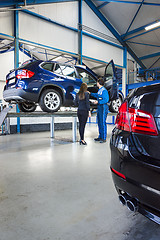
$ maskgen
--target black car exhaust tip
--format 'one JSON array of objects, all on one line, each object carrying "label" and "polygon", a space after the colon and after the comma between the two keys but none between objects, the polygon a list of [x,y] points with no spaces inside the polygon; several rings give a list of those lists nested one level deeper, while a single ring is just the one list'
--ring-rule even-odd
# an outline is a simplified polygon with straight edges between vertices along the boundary
[{"label": "black car exhaust tip", "polygon": [[137,212],[138,209],[137,202],[135,199],[130,199],[132,200],[127,200],[126,203],[127,208],[131,211],[133,212]]},{"label": "black car exhaust tip", "polygon": [[118,197],[120,202],[123,206],[126,205],[127,200],[125,195],[119,195],[119,197]]},{"label": "black car exhaust tip", "polygon": [[126,205],[129,210],[133,212],[136,212],[138,209],[137,203],[136,199],[131,198],[128,194],[124,193],[125,194],[120,194],[119,196],[119,200],[122,205],[124,206]]}]

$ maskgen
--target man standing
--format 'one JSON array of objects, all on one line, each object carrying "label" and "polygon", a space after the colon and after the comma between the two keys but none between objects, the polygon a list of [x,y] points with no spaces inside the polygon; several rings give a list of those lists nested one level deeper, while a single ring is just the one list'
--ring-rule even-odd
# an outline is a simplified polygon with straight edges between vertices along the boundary
[{"label": "man standing", "polygon": [[91,96],[96,97],[97,99],[95,102],[95,104],[98,104],[97,109],[97,118],[99,131],[99,135],[98,138],[96,138],[93,140],[98,141],[101,143],[106,142],[107,131],[106,120],[108,112],[108,106],[107,104],[109,100],[109,95],[107,90],[104,86],[104,82],[103,78],[99,78],[97,81],[97,85],[99,89],[97,93],[91,93]]}]

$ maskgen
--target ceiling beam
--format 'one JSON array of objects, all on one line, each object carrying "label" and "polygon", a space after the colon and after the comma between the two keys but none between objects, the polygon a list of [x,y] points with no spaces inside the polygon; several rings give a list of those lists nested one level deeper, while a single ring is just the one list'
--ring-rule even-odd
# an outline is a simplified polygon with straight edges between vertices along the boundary
[{"label": "ceiling beam", "polygon": [[160,47],[160,45],[157,45],[148,43],[144,43],[131,41],[126,41],[129,43],[133,43],[134,44],[147,46],[154,47]]},{"label": "ceiling beam", "polygon": [[124,38],[125,38],[134,21],[136,18],[144,2],[144,0],[142,0],[142,1],[135,14],[126,32],[124,36]]},{"label": "ceiling beam", "polygon": [[[43,4],[53,3],[64,2],[68,2],[77,1],[75,0],[26,0],[26,5],[30,5]],[[25,5],[25,1],[23,0],[4,0],[0,1],[0,7],[14,7],[15,5],[19,6],[23,6]]]},{"label": "ceiling beam", "polygon": [[109,5],[109,2],[105,2],[103,3],[96,8],[99,9],[107,5],[108,3]]},{"label": "ceiling beam", "polygon": [[146,68],[144,64],[142,62],[136,55],[132,50],[127,44],[128,43],[124,42],[120,35],[117,31],[111,24],[97,8],[91,0],[85,0],[86,3],[92,10],[103,23],[111,32],[117,39],[122,45],[123,47],[127,48],[127,50],[130,54],[143,69],[145,69]]},{"label": "ceiling beam", "polygon": [[143,56],[138,59],[143,60],[151,58],[158,56],[160,56],[160,52],[156,52],[158,53],[155,53]]},{"label": "ceiling beam", "polygon": [[160,28],[160,27],[158,27],[147,31],[141,32],[143,33],[138,34],[126,39],[123,40],[126,41],[127,41],[134,38],[138,37],[142,35],[147,34]]},{"label": "ceiling beam", "polygon": [[149,23],[145,25],[139,27],[130,31],[126,34],[122,34],[121,37],[124,38],[124,36],[128,36],[139,32],[145,29],[145,27],[146,27],[153,24],[157,22],[158,21],[154,21],[154,22]]},{"label": "ceiling beam", "polygon": [[[108,2],[112,3],[110,2],[117,3],[121,3],[128,4],[139,5],[142,3],[140,2],[136,2],[138,1],[133,2],[135,1],[131,1],[117,0],[96,0],[99,1]],[[148,2],[144,2],[143,4],[145,5],[154,6],[160,6],[160,3]]]},{"label": "ceiling beam", "polygon": [[149,69],[153,67],[160,59],[160,56],[149,68]]}]

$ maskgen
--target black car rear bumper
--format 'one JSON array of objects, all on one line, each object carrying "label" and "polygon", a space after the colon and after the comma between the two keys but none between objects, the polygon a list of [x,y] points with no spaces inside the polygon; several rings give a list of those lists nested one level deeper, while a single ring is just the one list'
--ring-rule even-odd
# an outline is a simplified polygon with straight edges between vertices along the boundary
[{"label": "black car rear bumper", "polygon": [[[123,194],[121,193],[123,192],[130,196],[131,199],[136,199],[137,203],[137,211],[148,218],[157,223],[160,224],[160,211],[144,203],[143,204],[148,197],[148,195],[145,190],[135,185],[134,184],[122,179],[114,173],[112,173],[112,176],[115,187],[119,195]],[[160,196],[154,196],[154,201],[159,201],[159,198]]]},{"label": "black car rear bumper", "polygon": [[11,89],[7,89],[3,91],[3,97],[6,102],[27,102],[25,101],[30,102],[30,101],[33,102],[37,102],[38,100],[38,95],[39,94],[35,93],[28,92],[22,89],[10,88]]},{"label": "black car rear bumper", "polygon": [[[138,208],[138,212],[139,212],[148,218],[159,224],[160,224],[160,190],[154,187],[153,179],[149,179],[150,181],[150,185],[149,182],[144,180],[151,177],[150,176],[155,175],[155,168],[148,166],[148,164],[143,163],[133,157],[128,150],[126,151],[122,151],[116,147],[111,142],[111,168],[119,172],[124,175],[127,179],[124,179],[112,171],[112,177],[117,191],[119,195],[126,193],[131,198],[136,200]],[[160,174],[157,180],[158,182],[160,179]],[[141,169],[141,171],[138,170]]]}]

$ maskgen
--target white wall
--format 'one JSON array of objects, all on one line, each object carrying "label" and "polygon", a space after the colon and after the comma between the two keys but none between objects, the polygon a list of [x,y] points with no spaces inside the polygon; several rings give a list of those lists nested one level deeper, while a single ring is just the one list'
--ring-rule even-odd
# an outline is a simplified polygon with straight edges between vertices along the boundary
[{"label": "white wall", "polygon": [[[118,48],[99,41],[91,38],[89,37],[83,36],[83,55],[84,55],[101,60],[108,62],[112,59],[114,60],[115,64],[122,66],[123,64],[123,50]],[[95,30],[113,38],[114,40],[115,38],[114,36],[106,27],[96,15],[88,6],[84,1],[83,4],[83,25],[87,26]]]},{"label": "white wall", "polygon": [[0,12],[0,33],[2,33],[7,34],[12,36],[13,35],[14,27],[13,29],[14,17],[13,12],[9,11],[11,12]]},{"label": "white wall", "polygon": [[114,61],[114,63],[122,66],[123,58],[123,51],[120,49],[110,45],[105,44],[107,43],[100,42],[97,40],[90,38],[86,36],[83,36],[83,55],[84,55],[101,60],[107,62],[109,62],[112,58]]},{"label": "white wall", "polygon": [[[24,39],[49,46],[60,49],[66,51],[77,53],[78,43],[78,35],[77,33],[48,22],[37,18],[33,16],[20,12],[20,30],[19,32],[20,38]],[[52,20],[77,29],[78,15],[78,2],[71,2],[69,3],[60,3],[50,4],[35,6],[32,11],[51,19]]]},{"label": "white wall", "polygon": [[11,52],[7,52],[2,54],[0,54],[0,64],[1,62],[0,67],[0,80],[5,81],[6,79],[6,75],[8,74],[9,70],[13,69],[14,67],[14,53],[12,50]]},{"label": "white wall", "polygon": [[[20,38],[38,43],[52,47],[57,48],[62,50],[76,53],[77,52],[77,48],[78,42],[77,34],[72,31],[69,30],[50,23],[39,19],[32,16],[21,13],[20,16]],[[30,26],[29,28],[26,26]]]},{"label": "white wall", "polygon": [[[78,54],[78,36],[77,32],[72,31],[29,15],[19,11],[19,37],[23,39],[46,45],[66,51],[72,52]],[[78,2],[66,2],[62,3],[56,3],[50,4],[36,5],[32,11],[36,12],[62,24],[67,25],[71,27],[77,28],[78,20]],[[123,50],[109,45],[89,37],[83,36],[82,53],[85,56],[108,62],[113,59],[116,64],[123,66]],[[83,25],[87,26],[109,36],[115,38],[112,34],[86,4],[84,1],[83,4],[82,15]],[[2,97],[2,91],[5,80],[5,76],[10,70],[14,68],[14,55],[13,51],[8,53],[0,54],[0,100]],[[0,13],[0,33],[7,34],[13,36],[13,12],[9,12],[5,13]],[[24,62],[24,61],[29,58],[20,53],[20,62]]]},{"label": "white wall", "polygon": [[[78,54],[78,36],[77,32],[72,31],[45,21],[29,15],[22,12],[20,12],[20,38],[39,43],[70,52]],[[66,2],[64,3],[58,3],[42,5],[36,5],[32,11],[39,14],[49,18],[52,20],[77,29],[78,19],[78,2]],[[91,38],[89,37],[83,36],[82,54],[99,60],[105,61],[109,61],[113,58],[115,63],[122,66],[123,64],[123,50],[120,49]],[[97,31],[107,35],[115,39],[113,35],[87,5],[84,1],[82,7],[82,24]]]},{"label": "white wall", "polygon": [[[14,51],[10,51],[12,52],[8,52],[1,54],[0,55],[0,64],[1,62],[0,67],[0,100],[2,99],[3,101],[3,90],[5,83],[6,79],[6,75],[8,74],[10,70],[14,69]],[[19,62],[22,63],[28,59],[28,57],[24,54],[21,52],[19,52]]]},{"label": "white wall", "polygon": [[113,34],[110,32],[102,22],[96,15],[88,6],[83,0],[82,11],[82,15],[83,25],[87,26],[95,30],[110,36],[114,38],[115,38]]},{"label": "white wall", "polygon": [[[77,32],[72,31],[48,22],[27,14],[19,11],[19,37],[26,40],[31,41],[49,46],[78,54],[78,36]],[[50,19],[68,26],[73,27],[77,29],[78,19],[78,2],[63,2],[59,3],[34,5],[34,9],[30,10]],[[88,38],[90,37],[83,36],[83,49],[82,54],[88,57],[92,57],[104,61],[108,61],[113,58],[115,63],[122,66],[123,64],[123,51],[115,47],[106,44],[94,39]],[[82,9],[82,24],[102,33],[114,38],[115,39],[113,35],[93,12],[83,0]],[[13,36],[13,12],[9,12],[5,13],[0,13],[0,33],[8,34]]]},{"label": "white wall", "polygon": [[30,10],[36,13],[40,14],[55,21],[60,23],[66,25],[76,28],[77,28],[78,16],[78,2],[74,1],[76,2],[66,2],[64,3],[62,2],[50,4],[36,5],[34,5],[34,9]]}]

